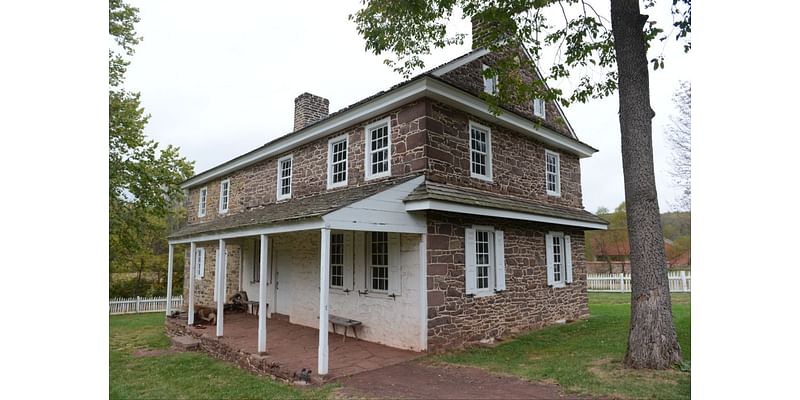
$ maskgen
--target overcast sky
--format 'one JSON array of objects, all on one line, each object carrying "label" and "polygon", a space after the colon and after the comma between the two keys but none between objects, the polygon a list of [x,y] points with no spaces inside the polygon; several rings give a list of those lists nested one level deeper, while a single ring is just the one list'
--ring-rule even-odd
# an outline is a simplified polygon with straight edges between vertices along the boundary
[{"label": "overcast sky", "polygon": [[[278,9],[272,2],[252,1],[220,2],[181,1],[131,1],[140,11],[141,22],[135,27],[144,40],[137,46],[127,77],[126,88],[141,92],[144,108],[152,115],[145,134],[161,143],[179,146],[183,155],[195,162],[195,171],[200,172],[240,155],[293,130],[293,98],[306,91],[329,99],[331,113],[404,80],[381,62],[385,57],[365,52],[365,43],[347,16],[360,8],[359,0],[281,2]],[[612,209],[624,200],[617,96],[571,106],[564,111],[581,140],[600,150],[592,157],[581,161],[584,207],[593,212],[602,205]],[[679,193],[668,175],[670,150],[662,134],[674,109],[671,98],[680,80],[690,80],[689,57],[672,41],[664,48],[657,42],[651,53],[664,51],[667,69],[651,72],[651,102],[656,114],[653,124],[654,158],[661,212],[670,210]],[[470,50],[469,38],[464,46],[446,48],[427,58],[426,68],[441,64]],[[470,32],[470,22],[456,19],[449,28],[462,32]],[[650,12],[657,21],[671,21],[667,8]],[[609,7],[600,0],[594,5],[599,11]]]}]

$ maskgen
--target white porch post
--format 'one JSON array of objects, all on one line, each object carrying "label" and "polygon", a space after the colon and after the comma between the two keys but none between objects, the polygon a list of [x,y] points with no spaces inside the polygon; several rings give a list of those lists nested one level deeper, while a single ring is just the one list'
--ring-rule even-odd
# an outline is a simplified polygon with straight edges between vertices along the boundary
[{"label": "white porch post", "polygon": [[216,336],[219,337],[223,336],[224,305],[226,293],[225,282],[226,269],[225,240],[220,238],[217,256],[217,274],[216,278],[217,286],[216,295],[217,304],[216,327]]},{"label": "white porch post", "polygon": [[420,294],[420,349],[425,350],[427,349],[427,339],[428,335],[427,328],[428,317],[427,306],[427,234],[425,233],[420,234],[419,249],[420,281]]},{"label": "white porch post", "polygon": [[167,277],[166,310],[166,314],[168,317],[171,313],[172,291],[173,265],[174,244],[169,244],[168,249],[168,268]]},{"label": "white porch post", "polygon": [[318,357],[318,375],[324,375],[328,373],[328,305],[329,283],[330,257],[330,229],[326,227],[321,229],[320,273],[320,287],[319,334]]},{"label": "white porch post", "polygon": [[268,236],[265,234],[260,234],[260,241],[261,245],[260,252],[260,270],[259,293],[259,315],[258,348],[258,353],[265,353],[266,351],[267,330],[266,326],[267,308],[266,302],[267,298],[267,280],[269,275],[268,268]]},{"label": "white porch post", "polygon": [[196,270],[198,267],[196,264],[196,243],[191,241],[190,246],[190,256],[189,283],[188,306],[188,325],[194,325],[194,289]]}]

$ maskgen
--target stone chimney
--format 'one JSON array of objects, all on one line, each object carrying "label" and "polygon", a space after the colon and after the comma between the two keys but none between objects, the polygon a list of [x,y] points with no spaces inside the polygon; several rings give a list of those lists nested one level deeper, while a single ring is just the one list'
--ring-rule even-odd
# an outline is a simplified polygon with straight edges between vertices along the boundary
[{"label": "stone chimney", "polygon": [[329,100],[306,92],[297,97],[295,100],[294,123],[294,131],[297,131],[318,121],[328,116],[329,112]]},{"label": "stone chimney", "polygon": [[[514,29],[510,26],[505,26],[501,23],[497,21],[493,21],[489,22],[485,21],[482,15],[478,14],[471,17],[472,33],[472,49],[485,48],[492,42],[500,39],[505,36],[496,33],[503,30],[508,31]],[[513,24],[514,20],[509,20],[507,23]]]}]

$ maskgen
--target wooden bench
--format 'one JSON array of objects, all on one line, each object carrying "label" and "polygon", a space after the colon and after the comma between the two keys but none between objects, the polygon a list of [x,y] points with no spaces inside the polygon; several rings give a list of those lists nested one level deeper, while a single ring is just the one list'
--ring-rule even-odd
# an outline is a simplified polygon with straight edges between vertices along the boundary
[{"label": "wooden bench", "polygon": [[355,338],[357,339],[356,327],[362,324],[360,321],[333,315],[329,315],[329,321],[331,324],[333,329],[333,333],[336,334],[336,326],[344,326],[343,343],[346,339],[347,329],[351,327]]}]

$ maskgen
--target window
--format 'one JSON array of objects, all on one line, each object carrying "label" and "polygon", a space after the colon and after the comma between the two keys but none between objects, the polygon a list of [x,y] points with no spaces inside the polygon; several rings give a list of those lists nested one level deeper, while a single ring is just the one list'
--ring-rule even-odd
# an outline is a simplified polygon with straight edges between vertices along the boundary
[{"label": "window", "polygon": [[545,103],[543,99],[538,99],[538,98],[533,100],[533,112],[534,116],[544,119],[545,117]]},{"label": "window", "polygon": [[465,229],[465,267],[466,291],[467,295],[475,295],[480,296],[491,295],[505,290],[505,268],[504,245],[504,232],[490,227],[474,227]]},{"label": "window", "polygon": [[365,169],[366,179],[372,179],[391,175],[390,164],[391,130],[389,118],[370,125],[365,128],[366,153],[365,156]]},{"label": "window", "polygon": [[347,152],[348,140],[346,135],[329,140],[328,163],[328,189],[347,185],[347,178],[348,156]]},{"label": "window", "polygon": [[469,122],[470,140],[471,176],[479,179],[492,181],[491,148],[491,131],[489,128],[473,122]]},{"label": "window", "polygon": [[198,213],[198,217],[202,217],[206,215],[206,209],[207,191],[207,187],[204,187],[200,189],[199,196]]},{"label": "window", "polygon": [[[491,94],[496,94],[498,90],[498,77],[499,76],[495,75],[489,78],[483,76],[484,83],[484,92]],[[484,64],[482,67],[482,71],[490,70],[490,67]]]},{"label": "window", "polygon": [[370,251],[370,276],[371,280],[370,289],[378,291],[389,291],[389,245],[387,232],[371,232]]},{"label": "window", "polygon": [[560,154],[546,150],[546,191],[548,195],[556,196],[560,196]]},{"label": "window", "polygon": [[226,179],[221,182],[220,187],[219,213],[225,213],[228,211],[229,205],[230,179]]},{"label": "window", "polygon": [[548,285],[555,287],[562,287],[566,284],[572,282],[571,237],[562,233],[564,232],[550,232],[545,235],[546,252],[547,272]]},{"label": "window", "polygon": [[260,238],[254,240],[253,251],[253,259],[252,276],[251,283],[260,283],[260,272],[261,246],[261,242]]},{"label": "window", "polygon": [[278,160],[277,165],[278,176],[277,183],[277,200],[282,200],[291,198],[292,190],[292,178],[293,156],[289,155]]},{"label": "window", "polygon": [[340,234],[331,234],[330,243],[330,270],[331,278],[330,283],[331,287],[341,288],[344,287],[344,265],[345,257],[344,234],[338,233]]},{"label": "window", "polygon": [[194,265],[195,271],[195,279],[202,279],[204,276],[204,274],[205,248],[195,248],[195,261]]}]

